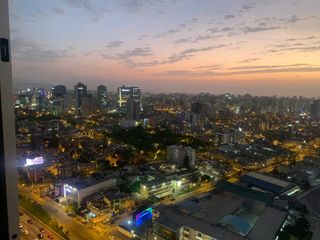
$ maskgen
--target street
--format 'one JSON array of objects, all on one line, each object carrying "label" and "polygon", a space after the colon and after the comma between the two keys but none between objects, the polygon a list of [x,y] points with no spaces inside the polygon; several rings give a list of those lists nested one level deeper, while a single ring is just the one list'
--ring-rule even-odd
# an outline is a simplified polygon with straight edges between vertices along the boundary
[{"label": "street", "polygon": [[59,240],[63,240],[63,238],[50,229],[44,224],[39,221],[29,213],[25,210],[20,208],[20,212],[22,213],[22,216],[20,216],[20,223],[21,239],[26,240],[31,240],[43,238],[41,236],[42,233],[44,239],[48,239],[48,235],[54,237],[51,239]]},{"label": "street", "polygon": [[37,202],[42,206],[44,210],[48,212],[52,219],[55,219],[60,226],[62,225],[64,229],[68,231],[70,239],[79,240],[109,239],[109,236],[113,234],[111,233],[117,230],[115,225],[103,225],[103,228],[94,226],[90,224],[83,224],[78,221],[74,218],[68,216],[60,206],[56,202],[49,198],[42,198],[37,194],[32,192],[32,189],[29,187],[19,187],[20,193],[33,199]]}]

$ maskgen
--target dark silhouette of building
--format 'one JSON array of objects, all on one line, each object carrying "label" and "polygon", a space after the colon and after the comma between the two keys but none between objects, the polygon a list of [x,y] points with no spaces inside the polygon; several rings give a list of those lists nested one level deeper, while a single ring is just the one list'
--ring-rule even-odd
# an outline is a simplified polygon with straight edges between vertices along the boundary
[{"label": "dark silhouette of building", "polygon": [[81,109],[83,98],[87,96],[87,86],[79,82],[79,83],[74,86],[75,102],[76,114],[81,115]]},{"label": "dark silhouette of building", "polygon": [[316,100],[318,101],[315,101],[311,104],[310,109],[310,114],[312,119],[316,120],[320,120],[320,100]]},{"label": "dark silhouette of building", "polygon": [[98,106],[100,109],[101,111],[104,108],[106,108],[108,103],[107,100],[107,90],[106,86],[102,85],[99,85],[97,88],[97,92]]},{"label": "dark silhouette of building", "polygon": [[66,86],[62,85],[59,85],[52,87],[52,97],[55,98],[60,98],[65,97],[63,96],[67,93]]}]

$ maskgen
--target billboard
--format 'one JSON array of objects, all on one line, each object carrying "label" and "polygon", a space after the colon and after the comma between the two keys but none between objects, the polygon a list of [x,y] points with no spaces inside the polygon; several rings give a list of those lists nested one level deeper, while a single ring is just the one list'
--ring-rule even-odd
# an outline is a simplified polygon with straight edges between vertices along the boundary
[{"label": "billboard", "polygon": [[26,162],[25,166],[30,166],[42,164],[44,163],[44,160],[42,156],[38,157],[32,158],[26,158]]},{"label": "billboard", "polygon": [[148,207],[141,210],[136,211],[133,215],[133,217],[135,221],[135,226],[138,227],[142,225],[148,221],[152,219],[153,211],[152,207]]}]

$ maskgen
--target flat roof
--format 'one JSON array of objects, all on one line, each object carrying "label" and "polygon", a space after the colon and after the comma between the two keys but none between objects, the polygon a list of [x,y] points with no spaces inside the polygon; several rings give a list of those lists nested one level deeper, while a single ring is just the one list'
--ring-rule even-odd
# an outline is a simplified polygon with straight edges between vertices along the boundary
[{"label": "flat roof", "polygon": [[244,174],[251,177],[256,178],[263,181],[272,183],[273,184],[281,187],[284,188],[288,187],[291,183],[280,179],[276,178],[263,174],[255,172],[250,172],[246,174]]},{"label": "flat roof", "polygon": [[268,191],[277,194],[279,194],[288,190],[295,187],[297,185],[296,184],[289,182],[270,176],[254,172],[250,172],[240,177],[241,181],[257,187]]},{"label": "flat roof", "polygon": [[233,184],[229,182],[222,180],[221,180],[217,182],[216,187],[219,191],[225,191],[233,193],[247,198],[266,203],[270,201],[274,198],[274,195],[270,193],[263,192],[248,188],[237,184]]},{"label": "flat roof", "polygon": [[274,239],[275,235],[277,232],[279,228],[285,220],[287,215],[287,211],[281,211],[277,209],[269,207],[268,206],[256,223],[254,227],[250,233],[249,232],[248,238],[251,239],[267,240]]},{"label": "flat roof", "polygon": [[64,180],[64,184],[70,185],[70,186],[75,188],[79,190],[79,189],[83,189],[89,187],[103,182],[108,180],[115,179],[115,177],[113,176],[102,176],[104,177],[90,178],[72,178]]},{"label": "flat roof", "polygon": [[[229,192],[224,192],[216,194],[211,194],[212,197],[200,202],[194,202],[192,198],[184,201],[176,205],[160,205],[155,209],[160,212],[160,217],[156,218],[155,222],[175,232],[183,227],[187,227],[191,228],[218,239],[236,239],[234,240],[247,238],[252,239],[271,239],[274,237],[285,218],[287,213],[284,211],[269,207],[263,202],[254,200]],[[239,209],[244,207],[249,211],[242,215]],[[252,232],[254,237],[250,238]],[[269,237],[261,236],[265,234]],[[256,211],[257,207],[261,210]]]}]

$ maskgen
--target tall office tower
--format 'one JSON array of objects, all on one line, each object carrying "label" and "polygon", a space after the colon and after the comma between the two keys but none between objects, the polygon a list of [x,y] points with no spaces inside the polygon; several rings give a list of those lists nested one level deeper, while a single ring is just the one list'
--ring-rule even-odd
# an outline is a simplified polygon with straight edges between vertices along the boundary
[{"label": "tall office tower", "polygon": [[46,92],[44,89],[38,88],[40,89],[33,89],[33,93],[31,101],[31,108],[36,109],[42,109],[46,107],[48,102],[47,103]]},{"label": "tall office tower", "polygon": [[52,97],[55,98],[60,98],[65,97],[63,96],[67,93],[66,88],[66,86],[62,85],[58,85],[56,86],[55,86],[51,88],[52,92]]},{"label": "tall office tower", "polygon": [[97,87],[97,92],[98,106],[100,109],[101,110],[107,107],[107,88],[103,85],[101,85]]},{"label": "tall office tower", "polygon": [[120,110],[125,111],[126,111],[127,102],[130,98],[140,103],[140,107],[141,105],[141,95],[140,88],[136,87],[127,87],[123,85],[124,86],[119,87],[118,90],[118,106]]},{"label": "tall office tower", "polygon": [[136,120],[137,122],[140,118],[140,112],[141,108],[140,105],[140,101],[138,101],[132,98],[129,98],[127,101],[127,112],[126,110],[127,115],[127,119],[132,120]]},{"label": "tall office tower", "polygon": [[83,99],[82,98],[87,96],[87,86],[79,82],[79,83],[74,86],[75,103],[76,113],[76,114],[80,115],[81,113],[81,108]]},{"label": "tall office tower", "polygon": [[310,109],[310,114],[312,119],[316,120],[320,120],[320,100],[316,100],[318,101],[315,101],[311,104]]},{"label": "tall office tower", "polygon": [[93,94],[87,94],[86,96],[82,97],[82,103],[80,107],[80,112],[82,116],[87,117],[92,114],[93,114],[95,110],[95,106],[94,99],[92,95]]}]

